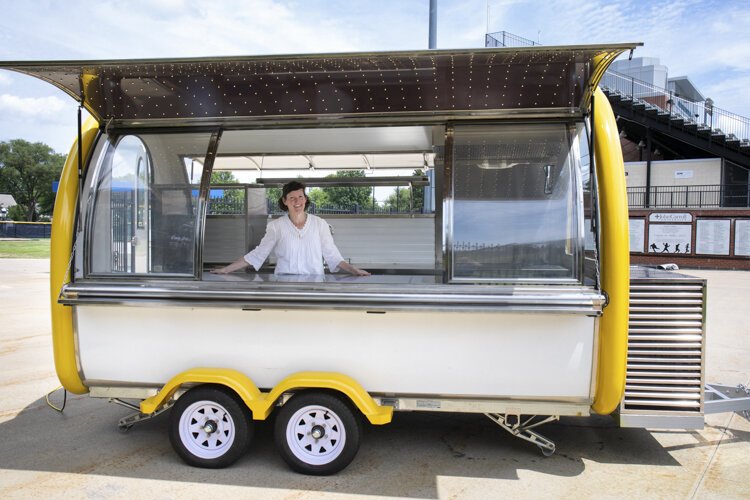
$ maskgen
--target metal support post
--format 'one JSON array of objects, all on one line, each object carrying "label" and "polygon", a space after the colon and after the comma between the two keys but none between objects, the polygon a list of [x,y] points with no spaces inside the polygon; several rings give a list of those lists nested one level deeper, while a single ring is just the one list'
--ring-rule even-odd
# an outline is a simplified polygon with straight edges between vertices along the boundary
[{"label": "metal support post", "polygon": [[123,432],[128,431],[131,427],[137,423],[154,418],[169,409],[173,405],[173,401],[163,406],[153,413],[151,414],[144,414],[140,412],[140,407],[117,398],[109,398],[109,402],[134,410],[136,410],[136,412],[120,419],[118,423],[118,428]]},{"label": "metal support post", "polygon": [[539,447],[544,456],[551,456],[557,450],[554,442],[532,430],[537,427],[547,423],[559,420],[559,416],[540,417],[541,420],[533,421],[538,417],[535,415],[529,416],[526,420],[522,420],[521,415],[515,414],[484,413],[487,417],[514,436],[532,443]]}]

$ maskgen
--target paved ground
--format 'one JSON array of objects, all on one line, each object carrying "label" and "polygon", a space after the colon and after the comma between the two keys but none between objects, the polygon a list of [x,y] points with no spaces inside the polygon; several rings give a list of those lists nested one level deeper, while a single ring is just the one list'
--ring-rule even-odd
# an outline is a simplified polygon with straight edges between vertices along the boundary
[{"label": "paved ground", "polygon": [[[45,260],[0,260],[0,497],[7,498],[51,497],[96,498],[170,498],[219,497],[296,498],[351,498],[357,496],[432,498],[556,498],[560,497],[663,498],[750,498],[750,422],[735,414],[709,416],[705,430],[660,432],[618,428],[609,417],[570,419],[545,427],[543,432],[557,442],[558,454],[546,459],[533,447],[512,437],[483,417],[469,415],[397,414],[393,425],[367,428],[359,454],[352,465],[339,475],[320,479],[290,473],[273,447],[270,424],[259,427],[253,449],[233,467],[215,472],[183,466],[168,444],[166,415],[145,423],[124,434],[118,431],[115,423],[129,410],[83,396],[69,397],[63,415],[48,409],[43,396],[57,386],[52,360],[48,306],[48,268]],[[750,383],[750,327],[745,319],[750,303],[750,272],[698,271],[689,273],[709,279],[707,379],[727,384]],[[60,393],[54,394],[54,402],[60,403]]]}]

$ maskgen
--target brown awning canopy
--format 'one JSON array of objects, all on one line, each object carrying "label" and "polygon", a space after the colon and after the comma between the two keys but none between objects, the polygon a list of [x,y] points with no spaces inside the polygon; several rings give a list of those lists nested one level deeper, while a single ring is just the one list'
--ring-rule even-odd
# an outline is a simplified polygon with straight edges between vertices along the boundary
[{"label": "brown awning canopy", "polygon": [[119,124],[171,123],[184,120],[214,122],[276,118],[339,117],[392,114],[427,115],[473,112],[479,114],[536,109],[577,111],[587,108],[592,90],[611,61],[624,51],[634,48],[638,43],[605,46],[537,47],[436,51],[155,60],[24,62],[3,62],[0,67],[34,76],[57,86],[82,103],[98,121]]}]

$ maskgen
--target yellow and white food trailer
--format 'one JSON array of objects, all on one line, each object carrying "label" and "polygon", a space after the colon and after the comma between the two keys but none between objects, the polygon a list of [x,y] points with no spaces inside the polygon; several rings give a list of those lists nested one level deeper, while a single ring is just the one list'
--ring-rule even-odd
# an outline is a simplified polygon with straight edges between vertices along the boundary
[{"label": "yellow and white food trailer", "polygon": [[[65,389],[133,407],[137,412],[119,422],[123,428],[171,408],[170,438],[177,452],[189,465],[227,467],[249,447],[255,422],[276,412],[275,437],[281,454],[293,469],[308,474],[333,474],[349,464],[359,448],[362,421],[387,425],[398,411],[483,412],[504,429],[551,454],[556,445],[535,430],[561,416],[620,413],[623,425],[703,425],[703,282],[642,272],[630,287],[627,200],[618,131],[609,103],[596,86],[610,62],[638,44],[160,60],[12,62],[0,66],[41,78],[69,93],[92,116],[82,124],[62,174],[54,213],[50,286],[56,371]],[[364,204],[326,209],[323,202],[313,209],[328,222],[341,253],[371,277],[277,275],[272,258],[258,271],[216,275],[208,271],[237,258],[261,241],[268,222],[282,215],[275,206],[279,185],[298,177],[321,194],[336,189],[371,193]],[[383,209],[382,190],[407,193],[401,207]],[[673,313],[667,326],[654,324],[653,308]],[[629,297],[643,318],[629,318]]]}]

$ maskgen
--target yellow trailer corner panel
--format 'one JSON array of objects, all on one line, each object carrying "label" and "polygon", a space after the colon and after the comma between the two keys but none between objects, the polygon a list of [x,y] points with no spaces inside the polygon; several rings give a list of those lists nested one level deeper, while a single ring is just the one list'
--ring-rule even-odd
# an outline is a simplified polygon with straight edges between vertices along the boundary
[{"label": "yellow trailer corner panel", "polygon": [[[50,271],[50,294],[54,357],[57,374],[64,388],[73,393],[80,394],[89,391],[81,380],[77,362],[73,323],[73,314],[70,308],[57,303],[63,285],[70,280],[69,269],[76,217],[76,205],[78,201],[79,178],[78,174],[79,160],[79,150],[77,140],[71,148],[62,172],[55,204],[51,238]],[[82,127],[81,140],[81,150],[84,160],[88,156],[98,132],[98,124],[93,118],[89,118]]]},{"label": "yellow trailer corner panel", "polygon": [[602,288],[609,296],[609,304],[604,310],[600,323],[600,336],[595,397],[592,409],[599,414],[609,414],[618,406],[624,392],[627,360],[629,289],[629,248],[628,209],[623,162],[618,130],[609,102],[599,88],[594,94],[595,156],[600,195],[601,224],[600,239],[600,251]]}]

